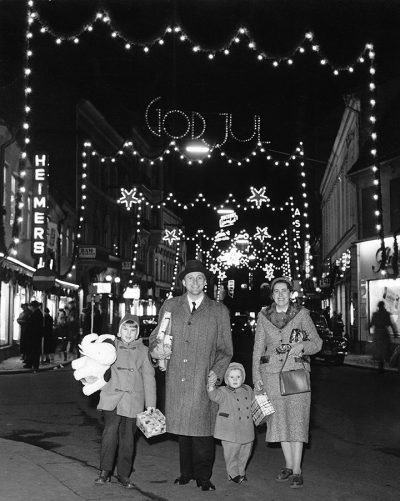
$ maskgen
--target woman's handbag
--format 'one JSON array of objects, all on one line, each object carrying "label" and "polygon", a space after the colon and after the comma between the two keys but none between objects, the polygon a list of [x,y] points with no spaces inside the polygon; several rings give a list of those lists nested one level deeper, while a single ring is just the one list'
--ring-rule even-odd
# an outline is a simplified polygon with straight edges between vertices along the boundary
[{"label": "woman's handbag", "polygon": [[282,366],[280,373],[280,387],[281,395],[284,396],[301,393],[307,392],[311,391],[310,379],[310,375],[308,371],[306,371],[303,360],[301,360],[304,368],[295,370],[283,371],[283,370],[288,358],[289,351],[286,356],[284,364]]},{"label": "woman's handbag", "polygon": [[261,425],[266,419],[269,415],[275,412],[275,410],[266,393],[255,395],[252,401],[251,408],[252,417],[254,422],[256,426]]}]

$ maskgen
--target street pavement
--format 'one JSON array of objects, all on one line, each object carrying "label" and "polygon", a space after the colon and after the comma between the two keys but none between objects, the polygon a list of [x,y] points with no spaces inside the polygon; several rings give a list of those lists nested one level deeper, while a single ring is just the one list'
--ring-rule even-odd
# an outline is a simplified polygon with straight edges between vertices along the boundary
[{"label": "street pavement", "polygon": [[[264,441],[264,429],[259,427],[254,453],[248,468],[248,482],[238,485],[227,480],[221,446],[217,445],[212,480],[218,489],[214,492],[204,492],[197,488],[194,482],[184,486],[174,485],[173,481],[179,473],[178,444],[171,436],[147,440],[140,436],[133,479],[137,487],[132,490],[124,489],[114,477],[109,485],[97,486],[93,482],[98,472],[95,464],[82,461],[20,441],[0,438],[0,500],[4,501],[109,500],[118,501],[128,499],[140,501],[158,500],[175,501],[195,501],[207,498],[218,500],[231,498],[235,500],[300,501],[398,501],[400,497],[400,485],[398,480],[398,460],[396,468],[378,451],[374,451],[366,458],[354,460],[345,453],[341,458],[340,468],[336,468],[321,476],[328,466],[327,456],[332,453],[337,456],[338,451],[313,451],[314,447],[306,451],[307,457],[304,467],[305,486],[298,490],[290,489],[288,485],[275,482],[274,478],[282,464],[282,454],[279,447],[267,447]],[[30,371],[23,368],[19,357],[0,362],[0,374],[4,377]],[[349,355],[344,364],[362,367],[369,370],[374,369],[374,365],[369,356]],[[44,376],[41,372],[53,370],[68,371],[69,359],[65,368],[59,368],[57,362],[41,367],[39,373],[31,373],[30,378],[40,378]]]}]

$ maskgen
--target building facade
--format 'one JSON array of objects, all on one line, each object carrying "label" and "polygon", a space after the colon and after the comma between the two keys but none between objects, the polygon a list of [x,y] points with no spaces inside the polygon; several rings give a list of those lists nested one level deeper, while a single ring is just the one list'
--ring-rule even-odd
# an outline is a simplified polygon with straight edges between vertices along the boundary
[{"label": "building facade", "polygon": [[357,328],[354,322],[353,310],[356,299],[354,295],[356,291],[354,271],[356,270],[356,252],[354,243],[358,238],[357,206],[356,187],[348,178],[348,173],[359,157],[359,136],[360,102],[356,97],[348,97],[340,125],[320,187],[322,210],[322,218],[321,275],[320,284],[323,308],[329,307],[332,316],[333,312],[341,313],[345,327],[345,332],[350,341],[354,341]]}]

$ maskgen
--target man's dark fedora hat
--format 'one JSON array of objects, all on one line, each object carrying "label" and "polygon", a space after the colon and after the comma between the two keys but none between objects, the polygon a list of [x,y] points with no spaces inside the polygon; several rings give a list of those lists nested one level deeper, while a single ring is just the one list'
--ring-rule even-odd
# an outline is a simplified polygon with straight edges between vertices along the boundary
[{"label": "man's dark fedora hat", "polygon": [[187,261],[185,268],[180,272],[179,276],[180,280],[183,280],[185,276],[189,273],[195,272],[199,272],[204,274],[207,280],[211,277],[212,274],[208,271],[200,260],[194,259],[195,260],[191,260]]}]

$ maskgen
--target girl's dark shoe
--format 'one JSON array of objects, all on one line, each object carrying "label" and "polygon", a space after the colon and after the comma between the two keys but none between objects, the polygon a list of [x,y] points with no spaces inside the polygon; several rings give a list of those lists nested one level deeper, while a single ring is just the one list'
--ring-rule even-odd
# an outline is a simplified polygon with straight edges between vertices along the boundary
[{"label": "girl's dark shoe", "polygon": [[303,476],[300,474],[294,474],[292,477],[290,485],[290,488],[299,488],[303,487]]},{"label": "girl's dark shoe", "polygon": [[284,482],[288,480],[291,475],[293,475],[293,470],[289,468],[283,468],[280,472],[275,479],[276,481],[280,482]]},{"label": "girl's dark shoe", "polygon": [[95,480],[95,484],[99,485],[103,485],[110,481],[110,472],[105,470],[101,470],[101,471],[98,478]]},{"label": "girl's dark shoe", "polygon": [[135,488],[135,484],[130,481],[129,478],[118,476],[118,480],[121,485],[125,488],[127,489],[131,489]]},{"label": "girl's dark shoe", "polygon": [[243,477],[239,475],[238,475],[234,477],[229,476],[229,479],[234,482],[239,484],[243,482]]}]

